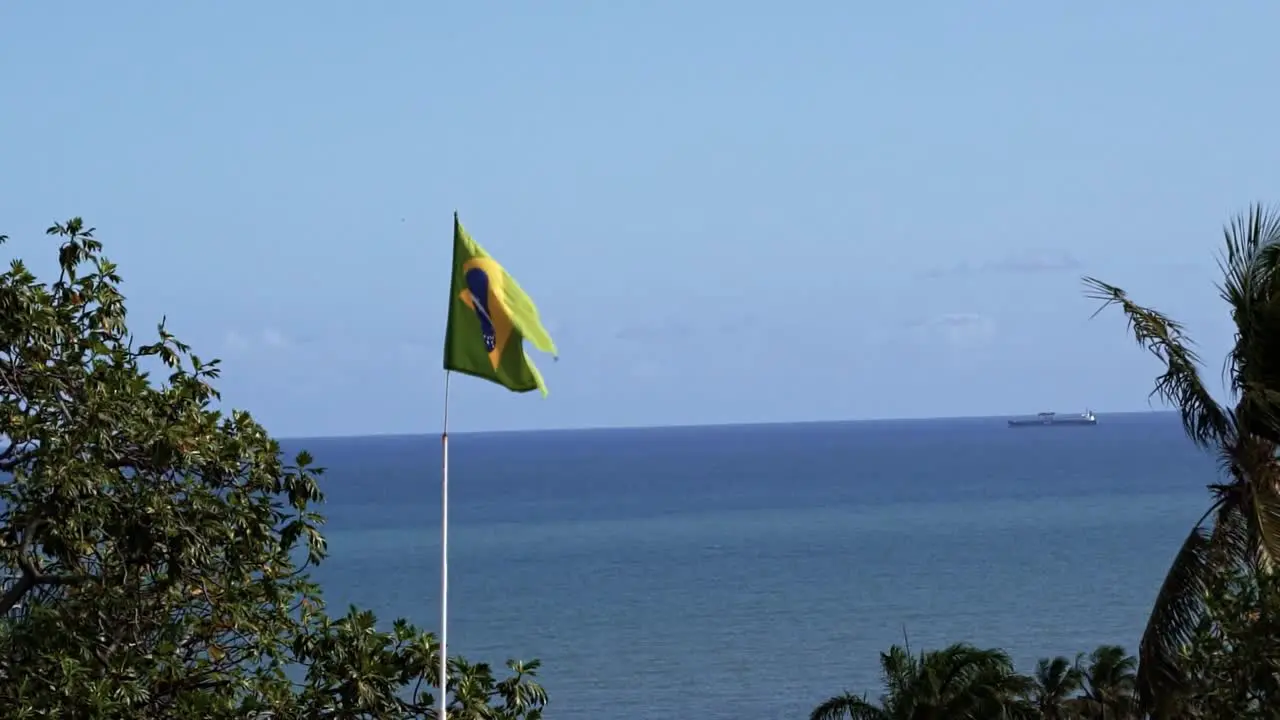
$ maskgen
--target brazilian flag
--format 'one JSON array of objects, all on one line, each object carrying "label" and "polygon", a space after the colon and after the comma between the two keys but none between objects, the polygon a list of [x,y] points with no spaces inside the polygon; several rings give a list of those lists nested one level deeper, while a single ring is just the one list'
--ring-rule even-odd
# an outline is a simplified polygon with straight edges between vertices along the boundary
[{"label": "brazilian flag", "polygon": [[537,349],[555,355],[557,351],[551,338],[542,325],[535,305],[512,277],[469,236],[455,213],[452,279],[444,351],[444,369],[474,376],[496,383],[515,392],[527,392],[537,389],[546,397],[547,390],[540,374],[524,350],[523,341],[527,340]]}]

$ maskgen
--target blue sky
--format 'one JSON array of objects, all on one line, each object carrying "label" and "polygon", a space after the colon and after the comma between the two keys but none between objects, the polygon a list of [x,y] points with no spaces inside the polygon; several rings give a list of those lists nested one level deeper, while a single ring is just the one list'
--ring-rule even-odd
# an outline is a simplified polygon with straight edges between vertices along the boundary
[{"label": "blue sky", "polygon": [[1094,306],[1081,295],[1080,274],[1097,274],[1185,321],[1203,346],[1215,381],[1231,327],[1213,286],[1222,223],[1252,200],[1271,200],[1280,184],[1270,88],[1280,57],[1273,35],[1280,13],[1277,3],[793,2],[670,1],[162,3],[7,3],[0,12],[0,231],[15,237],[8,249],[47,269],[54,254],[41,232],[53,221],[82,214],[123,269],[134,325],[145,330],[162,316],[203,354],[225,359],[224,396],[285,436],[438,431],[442,391],[441,352],[452,213],[531,291],[561,350],[560,362],[540,359],[552,396],[514,395],[466,378],[454,383],[452,421],[462,430],[935,416],[1145,408],[1155,363],[1130,342],[1118,314],[1088,320]]}]

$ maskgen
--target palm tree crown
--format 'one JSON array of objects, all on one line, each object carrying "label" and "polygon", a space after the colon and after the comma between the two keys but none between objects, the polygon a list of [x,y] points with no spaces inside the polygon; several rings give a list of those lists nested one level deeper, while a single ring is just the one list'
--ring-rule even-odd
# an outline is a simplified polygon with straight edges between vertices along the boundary
[{"label": "palm tree crown", "polygon": [[1026,717],[1030,706],[1022,697],[1031,689],[1028,679],[1017,674],[1008,655],[1000,650],[987,650],[960,643],[941,650],[912,655],[905,648],[895,645],[880,658],[885,692],[878,705],[848,693],[830,698],[812,711],[810,720],[979,720]]},{"label": "palm tree crown", "polygon": [[1187,435],[1198,445],[1218,454],[1225,479],[1210,486],[1213,501],[1202,519],[1191,530],[1168,571],[1154,605],[1140,644],[1136,683],[1143,710],[1157,717],[1169,716],[1187,684],[1187,671],[1180,657],[1204,612],[1204,593],[1213,574],[1229,570],[1270,568],[1280,556],[1280,495],[1275,451],[1280,440],[1280,271],[1280,213],[1255,205],[1224,228],[1225,248],[1220,264],[1224,276],[1219,292],[1229,306],[1236,332],[1224,366],[1230,397],[1224,404],[1215,399],[1201,376],[1200,361],[1181,325],[1158,311],[1137,304],[1121,288],[1087,277],[1090,296],[1122,309],[1134,338],[1160,360],[1165,370],[1157,377],[1153,394],[1177,408]]},{"label": "palm tree crown", "polygon": [[1083,686],[1083,673],[1081,669],[1066,658],[1060,656],[1052,659],[1043,659],[1039,661],[1032,679],[1034,684],[1029,695],[1029,699],[1041,716],[1047,720],[1060,720],[1070,716],[1070,708],[1077,693]]}]

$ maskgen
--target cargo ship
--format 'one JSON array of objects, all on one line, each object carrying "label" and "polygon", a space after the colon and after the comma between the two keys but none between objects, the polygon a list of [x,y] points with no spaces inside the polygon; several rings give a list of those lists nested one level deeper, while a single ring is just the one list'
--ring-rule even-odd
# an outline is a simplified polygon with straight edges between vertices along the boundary
[{"label": "cargo ship", "polygon": [[1079,415],[1066,415],[1060,416],[1053,412],[1042,412],[1031,418],[1012,419],[1008,421],[1009,427],[1038,427],[1061,426],[1092,426],[1097,424],[1097,419],[1093,411],[1087,410]]}]

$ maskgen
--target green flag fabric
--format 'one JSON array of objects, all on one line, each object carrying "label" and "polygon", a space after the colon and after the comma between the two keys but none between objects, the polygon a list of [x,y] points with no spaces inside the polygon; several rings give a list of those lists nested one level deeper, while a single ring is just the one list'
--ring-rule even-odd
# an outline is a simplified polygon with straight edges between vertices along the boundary
[{"label": "green flag fabric", "polygon": [[514,279],[468,235],[455,213],[452,279],[444,349],[444,369],[474,376],[493,382],[516,392],[527,392],[537,389],[546,397],[547,390],[541,375],[524,350],[523,341],[528,340],[536,349],[555,355],[557,351],[551,338],[542,325],[535,305]]}]

